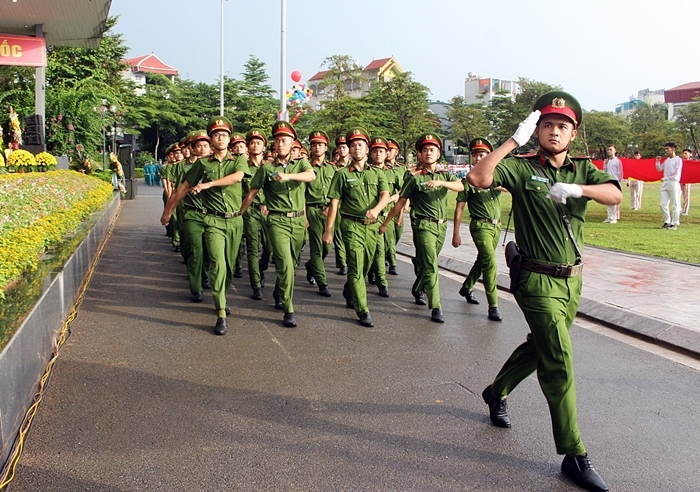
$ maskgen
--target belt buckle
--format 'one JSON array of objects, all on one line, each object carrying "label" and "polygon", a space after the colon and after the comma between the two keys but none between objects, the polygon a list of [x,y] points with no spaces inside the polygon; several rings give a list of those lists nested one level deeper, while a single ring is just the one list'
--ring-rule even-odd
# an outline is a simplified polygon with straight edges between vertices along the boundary
[{"label": "belt buckle", "polygon": [[498,225],[499,221],[498,219],[492,219],[491,221],[492,225]]},{"label": "belt buckle", "polygon": [[236,217],[234,213],[227,212],[225,213],[224,214],[224,218],[228,219]]},{"label": "belt buckle", "polygon": [[442,224],[445,223],[446,219],[438,219],[437,222],[438,224]]},{"label": "belt buckle", "polygon": [[374,223],[374,221],[367,217],[365,217],[362,223],[364,224],[362,225],[369,225],[373,223]]},{"label": "belt buckle", "polygon": [[289,218],[293,218],[294,216],[294,212],[286,212],[285,215],[285,217]]},{"label": "belt buckle", "polygon": [[571,276],[577,276],[582,274],[583,264],[578,264],[571,267]]}]

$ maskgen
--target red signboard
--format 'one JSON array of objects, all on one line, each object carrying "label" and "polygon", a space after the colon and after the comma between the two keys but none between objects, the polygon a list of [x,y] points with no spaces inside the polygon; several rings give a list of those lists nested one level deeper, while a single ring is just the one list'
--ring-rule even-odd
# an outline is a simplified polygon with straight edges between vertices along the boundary
[{"label": "red signboard", "polygon": [[0,34],[0,65],[28,66],[39,67],[45,67],[47,63],[46,60],[46,46],[44,38],[25,36],[21,36]]}]

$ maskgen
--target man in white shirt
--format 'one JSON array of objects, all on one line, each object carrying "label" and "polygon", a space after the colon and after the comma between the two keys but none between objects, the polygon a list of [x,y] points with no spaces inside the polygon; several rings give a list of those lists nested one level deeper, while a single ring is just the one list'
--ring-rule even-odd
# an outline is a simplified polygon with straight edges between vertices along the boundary
[{"label": "man in white shirt", "polygon": [[[682,183],[681,186],[682,196],[681,215],[689,215],[691,183]],[[692,153],[690,149],[686,148],[682,152],[681,156],[683,161],[692,160]]]},{"label": "man in white shirt", "polygon": [[[676,142],[668,142],[664,149],[667,157],[662,164],[660,155],[656,157],[656,167],[657,171],[663,171],[662,184],[660,194],[660,205],[664,221],[662,228],[675,230],[680,223],[679,220],[681,204],[681,191],[680,180],[683,162],[681,158],[676,155]],[[669,203],[673,211],[669,212]]]},{"label": "man in white shirt", "polygon": [[[616,155],[617,150],[615,145],[610,144],[606,150],[608,158],[604,167],[604,171],[611,175],[620,183],[623,181],[623,168],[621,160]],[[616,224],[619,219],[619,204],[617,205],[607,205],[607,217],[604,223]]]},{"label": "man in white shirt", "polygon": [[[644,183],[643,181],[627,177],[630,190],[630,206],[631,210],[637,210],[641,209],[643,188]],[[639,151],[635,151],[632,157],[636,160],[641,160],[641,154]]]}]

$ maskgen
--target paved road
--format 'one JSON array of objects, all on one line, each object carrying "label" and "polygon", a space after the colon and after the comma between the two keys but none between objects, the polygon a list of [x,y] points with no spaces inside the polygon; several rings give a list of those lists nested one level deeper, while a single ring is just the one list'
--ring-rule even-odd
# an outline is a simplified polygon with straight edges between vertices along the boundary
[{"label": "paved road", "polygon": [[[319,297],[299,270],[295,301],[299,328],[283,329],[280,312],[274,309],[269,286],[262,301],[250,300],[247,279],[237,279],[228,300],[234,311],[225,338],[211,335],[215,314],[209,293],[201,305],[190,303],[184,270],[157,223],[162,204],[153,189],[141,188],[138,200],[126,202],[53,375],[51,384],[36,418],[11,491],[225,491],[272,490],[560,491],[579,490],[559,473],[560,457],[555,454],[546,403],[535,378],[527,378],[509,399],[512,430],[491,427],[480,394],[513,348],[523,341],[528,330],[518,309],[510,300],[502,301],[503,324],[487,321],[484,306],[470,306],[456,294],[459,283],[450,275],[441,278],[446,324],[430,323],[428,309],[412,304],[410,263],[401,262],[398,277],[390,277],[391,299],[380,299],[370,285],[370,306],[377,328],[361,328],[340,295],[342,277],[330,274],[332,298]],[[695,448],[700,440],[700,372],[576,325],[571,329],[575,349],[581,431],[594,463],[614,491],[698,491],[700,484]]]}]

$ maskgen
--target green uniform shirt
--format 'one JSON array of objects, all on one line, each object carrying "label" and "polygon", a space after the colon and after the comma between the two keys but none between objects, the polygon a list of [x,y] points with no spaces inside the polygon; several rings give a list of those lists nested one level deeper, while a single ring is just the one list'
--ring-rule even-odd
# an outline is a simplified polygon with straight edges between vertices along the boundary
[{"label": "green uniform shirt", "polygon": [[166,164],[161,167],[160,172],[161,179],[165,179],[172,180],[172,172],[176,165],[172,164]]},{"label": "green uniform shirt", "polygon": [[437,219],[446,219],[447,201],[446,199],[448,191],[445,187],[427,188],[424,184],[431,180],[452,181],[456,181],[457,177],[448,171],[437,171],[433,173],[426,169],[422,169],[414,174],[407,173],[400,194],[401,198],[411,199],[411,210],[410,215],[413,220],[418,216],[427,217]]},{"label": "green uniform shirt", "polygon": [[[214,154],[197,160],[185,176],[185,180],[193,187],[200,182],[206,183],[217,180],[240,171],[244,173],[248,172],[248,166],[245,156],[234,156],[228,151],[223,161],[219,161]],[[232,185],[208,188],[202,195],[204,208],[220,212],[231,213],[240,211],[242,200],[242,185],[240,181]]]},{"label": "green uniform shirt", "polygon": [[270,211],[283,212],[299,212],[305,209],[305,183],[300,181],[276,181],[275,176],[277,172],[292,173],[301,173],[311,168],[310,163],[305,159],[290,160],[286,165],[276,160],[258,167],[250,183],[250,188],[265,191],[265,204]]},{"label": "green uniform shirt", "polygon": [[318,166],[311,164],[311,168],[313,169],[316,176],[315,180],[306,184],[306,202],[308,205],[327,204],[329,200],[328,195],[329,190],[332,179],[337,169],[324,160],[322,164]]},{"label": "green uniform shirt", "polygon": [[501,205],[500,198],[501,192],[494,189],[493,187],[489,189],[479,189],[469,184],[465,177],[462,181],[465,187],[464,191],[458,193],[456,202],[466,202],[468,207],[469,214],[471,219],[481,219],[500,220],[501,214]]},{"label": "green uniform shirt", "polygon": [[[400,192],[403,182],[403,177],[404,171],[394,168],[390,168],[386,166],[382,168],[376,168],[384,173],[387,183],[389,190],[388,189],[390,196]],[[385,212],[389,212],[395,204],[395,202],[390,202],[384,210]]]},{"label": "green uniform shirt", "polygon": [[365,163],[364,169],[361,171],[352,164],[337,170],[331,183],[328,197],[341,200],[339,211],[341,215],[364,219],[367,211],[376,206],[379,201],[379,192],[390,190],[383,172]]},{"label": "green uniform shirt", "polygon": [[[495,168],[493,186],[501,186],[509,191],[512,196],[516,240],[525,257],[554,264],[574,264],[576,260],[575,251],[554,201],[546,197],[549,190],[545,179],[552,185],[557,182],[591,185],[612,182],[619,188],[619,183],[610,175],[601,171],[588,159],[567,157],[563,166],[557,171],[542,154],[526,158],[508,158],[499,163]],[[561,205],[570,222],[579,249],[583,249],[583,226],[585,219],[588,197],[575,198],[569,197],[566,204]],[[535,167],[540,165],[546,178],[542,178]]]},{"label": "green uniform shirt", "polygon": [[[247,195],[251,188],[250,183],[258,168],[263,166],[262,162],[259,166],[257,166],[249,161],[248,160],[249,172],[245,174],[242,184],[244,199]],[[258,192],[253,200],[252,204],[260,205],[264,204],[265,196],[263,190],[258,190]]]},{"label": "green uniform shirt", "polygon": [[[173,171],[175,187],[175,191],[185,181],[185,177],[194,164],[189,162],[187,159],[175,165],[175,169]],[[201,209],[205,208],[203,200],[205,194],[199,194],[195,195],[191,193],[188,193],[181,202],[183,206]]]}]

